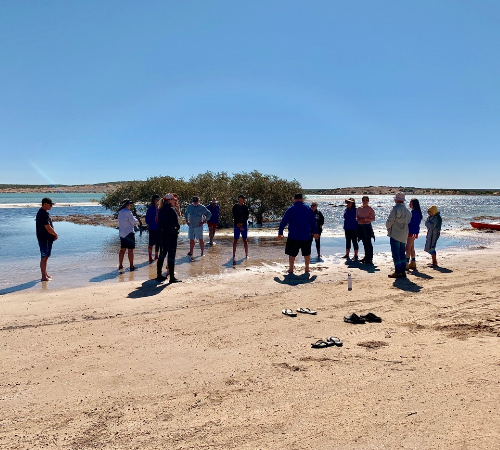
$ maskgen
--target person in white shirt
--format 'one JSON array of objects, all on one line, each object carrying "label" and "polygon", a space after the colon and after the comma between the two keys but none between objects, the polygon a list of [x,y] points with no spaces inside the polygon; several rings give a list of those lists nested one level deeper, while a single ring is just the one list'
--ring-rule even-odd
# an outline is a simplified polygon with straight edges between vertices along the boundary
[{"label": "person in white shirt", "polygon": [[133,204],[132,200],[126,199],[122,203],[122,204],[118,214],[119,234],[121,243],[121,248],[119,254],[119,266],[118,270],[123,270],[123,263],[125,252],[128,251],[128,256],[131,272],[137,269],[133,266],[135,242],[135,232],[134,228],[138,221],[133,215],[130,210]]}]

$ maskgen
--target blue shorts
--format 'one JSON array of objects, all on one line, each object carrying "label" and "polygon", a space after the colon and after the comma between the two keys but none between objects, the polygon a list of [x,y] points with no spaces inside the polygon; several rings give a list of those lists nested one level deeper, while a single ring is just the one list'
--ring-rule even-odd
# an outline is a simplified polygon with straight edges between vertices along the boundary
[{"label": "blue shorts", "polygon": [[51,256],[51,251],[53,243],[53,241],[51,240],[38,240],[41,256],[41,258],[47,258]]},{"label": "blue shorts", "polygon": [[239,227],[235,226],[234,227],[234,239],[236,240],[240,239],[239,238],[241,234],[242,239],[247,239],[248,227],[246,226],[240,227],[244,229],[241,230]]},{"label": "blue shorts", "polygon": [[203,226],[199,226],[201,227],[189,227],[188,232],[188,238],[191,240],[203,240]]}]

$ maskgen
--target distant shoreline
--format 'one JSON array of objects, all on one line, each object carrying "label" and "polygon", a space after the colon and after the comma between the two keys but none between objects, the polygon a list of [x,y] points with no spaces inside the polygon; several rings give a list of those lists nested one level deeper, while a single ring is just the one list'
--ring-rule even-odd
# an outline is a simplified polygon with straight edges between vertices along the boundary
[{"label": "distant shoreline", "polygon": [[[358,195],[393,195],[401,190],[407,195],[500,195],[500,189],[454,189],[428,188],[384,186],[366,186],[364,187],[347,187],[327,189],[303,189],[302,191],[307,195],[343,195],[347,196]],[[114,182],[94,184],[76,185],[62,185],[58,186],[50,185],[32,185],[0,184],[0,193],[56,193],[60,192],[69,193],[109,193],[127,183],[125,180],[118,182]]]}]

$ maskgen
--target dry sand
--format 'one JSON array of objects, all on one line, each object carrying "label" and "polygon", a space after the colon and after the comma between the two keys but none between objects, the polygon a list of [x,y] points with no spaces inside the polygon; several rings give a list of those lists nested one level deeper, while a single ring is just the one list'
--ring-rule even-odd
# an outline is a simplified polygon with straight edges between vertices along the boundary
[{"label": "dry sand", "polygon": [[[0,375],[0,449],[312,449],[325,450],[342,449],[495,449],[500,447],[500,320],[499,283],[500,248],[495,245],[488,249],[440,253],[441,269],[426,268],[427,257],[418,259],[418,269],[406,282],[387,279],[391,267],[386,259],[375,258],[379,270],[372,273],[353,269],[353,291],[347,291],[345,265],[319,265],[312,272],[312,281],[292,285],[284,282],[284,270],[263,272],[239,270],[228,276],[186,280],[182,284],[157,286],[155,281],[118,283],[67,290],[8,294],[0,297],[1,364]],[[352,325],[342,322],[345,314],[371,311],[384,318],[381,324]],[[312,341],[335,334],[345,343],[342,348],[311,349]],[[280,313],[285,308],[311,307],[319,314],[288,318]]]}]

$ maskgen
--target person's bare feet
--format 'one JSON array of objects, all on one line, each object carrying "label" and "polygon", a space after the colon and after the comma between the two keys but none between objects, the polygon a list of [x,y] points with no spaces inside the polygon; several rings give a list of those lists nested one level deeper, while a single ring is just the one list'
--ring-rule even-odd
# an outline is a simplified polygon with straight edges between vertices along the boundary
[{"label": "person's bare feet", "polygon": [[42,278],[41,281],[43,282],[47,282],[53,280],[50,278]]}]

